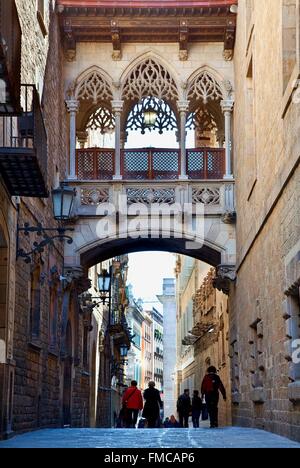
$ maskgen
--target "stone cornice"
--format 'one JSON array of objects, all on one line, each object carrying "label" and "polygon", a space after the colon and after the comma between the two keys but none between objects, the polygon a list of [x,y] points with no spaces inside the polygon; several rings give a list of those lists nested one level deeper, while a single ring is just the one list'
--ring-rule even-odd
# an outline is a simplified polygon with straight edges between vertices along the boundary
[{"label": "stone cornice", "polygon": [[135,0],[131,1],[125,0],[84,0],[86,1],[78,0],[59,0],[57,3],[60,10],[73,8],[79,10],[94,8],[92,9],[104,9],[109,10],[113,9],[122,10],[126,9],[131,11],[140,10],[174,10],[192,9],[205,11],[206,9],[210,12],[215,9],[224,10],[229,12],[230,6],[237,3],[237,0],[213,0],[209,1],[193,0],[183,0],[179,1],[173,0],[155,0],[147,1]]}]

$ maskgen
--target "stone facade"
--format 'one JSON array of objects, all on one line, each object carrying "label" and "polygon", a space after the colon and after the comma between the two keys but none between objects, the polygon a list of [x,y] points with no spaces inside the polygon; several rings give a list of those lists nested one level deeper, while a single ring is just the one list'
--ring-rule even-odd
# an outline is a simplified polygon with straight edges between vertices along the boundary
[{"label": "stone facade", "polygon": [[184,390],[189,388],[191,396],[194,389],[200,391],[200,387],[196,388],[196,384],[201,385],[200,378],[196,381],[196,377],[199,371],[195,358],[194,349],[193,344],[185,340],[188,336],[194,325],[193,310],[193,297],[202,281],[208,272],[209,266],[199,262],[191,258],[178,255],[176,269],[176,295],[177,317],[177,362],[176,366],[177,370],[177,398]]},{"label": "stone facade", "polygon": [[[78,314],[79,306],[74,291],[81,291],[82,285],[75,281],[59,281],[63,274],[63,250],[60,244],[45,249],[44,253],[35,256],[31,265],[25,264],[21,258],[16,261],[17,218],[20,227],[26,222],[33,226],[40,222],[45,226],[55,228],[51,199],[11,198],[1,182],[0,187],[1,205],[1,240],[8,247],[5,253],[9,266],[6,276],[7,285],[5,309],[4,321],[4,332],[6,339],[5,355],[1,359],[1,425],[0,436],[7,436],[13,431],[26,431],[41,427],[58,427],[65,423],[79,426],[88,425],[89,379],[83,375],[82,356],[83,324]],[[44,2],[45,8],[43,17],[37,22],[37,2],[33,0],[26,2],[16,1],[22,32],[22,60],[21,83],[35,84],[39,94],[48,141],[47,185],[51,190],[66,174],[66,121],[62,73],[63,67],[63,57],[58,19],[53,10],[54,2]],[[27,238],[20,234],[19,247],[29,252],[35,239],[33,235]],[[66,417],[65,410],[66,397],[72,410],[72,418]],[[67,325],[71,324],[71,342],[66,344]],[[65,391],[68,379],[69,394]],[[21,94],[21,105],[24,98]]]},{"label": "stone facade", "polygon": [[299,336],[299,274],[300,200],[299,133],[300,111],[297,96],[297,79],[299,75],[299,49],[295,39],[299,31],[299,19],[295,10],[297,2],[267,0],[263,2],[248,2],[240,0],[239,7],[235,60],[236,82],[234,125],[234,162],[237,185],[237,280],[231,290],[230,303],[230,339],[234,385],[233,390],[233,420],[235,424],[259,427],[300,440],[299,385],[299,365],[292,359],[292,344]]},{"label": "stone facade", "polygon": [[[229,395],[231,390],[228,333],[229,329],[228,298],[224,293],[216,290],[214,286],[215,270],[202,262],[178,255],[176,269],[177,305],[177,396],[183,392],[185,388],[189,388],[191,396],[194,390],[201,392],[202,381],[209,366],[215,366]],[[224,402],[220,400],[219,409],[219,419],[220,425],[231,425],[231,414],[230,401]]]},{"label": "stone facade", "polygon": [[166,418],[176,414],[176,354],[177,338],[176,315],[175,283],[174,278],[165,278],[163,281],[162,294],[157,296],[159,300],[163,305],[163,326],[164,324],[163,332],[163,370],[164,392],[164,414]]},{"label": "stone facade", "polygon": [[[214,284],[214,279],[216,274],[215,269],[211,268],[204,280],[195,294],[193,301],[193,317],[195,326],[192,331],[195,336],[194,353],[197,370],[195,381],[195,388],[201,388],[201,384],[207,369],[211,365],[215,366],[229,396],[231,389],[230,373],[229,346],[228,338],[229,330],[229,322],[228,297],[223,293],[215,289]],[[223,426],[227,426],[232,424],[231,413],[231,403],[229,398],[225,403],[220,397],[219,408],[219,423]]]}]

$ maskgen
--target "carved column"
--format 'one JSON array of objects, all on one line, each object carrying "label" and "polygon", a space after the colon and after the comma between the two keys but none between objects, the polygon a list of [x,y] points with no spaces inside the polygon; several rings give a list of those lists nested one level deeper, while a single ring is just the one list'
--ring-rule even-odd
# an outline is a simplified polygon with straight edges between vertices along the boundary
[{"label": "carved column", "polygon": [[178,101],[177,105],[180,115],[180,152],[181,156],[180,173],[179,179],[182,180],[187,180],[188,178],[186,171],[187,169],[186,146],[186,125],[187,115],[189,108],[189,102],[187,101]]},{"label": "carved column", "polygon": [[114,114],[115,118],[115,172],[113,178],[115,180],[120,180],[122,179],[121,170],[121,116],[123,108],[123,101],[112,101],[112,110]]},{"label": "carved column", "polygon": [[73,180],[77,179],[76,170],[76,117],[79,107],[79,103],[76,99],[71,99],[66,101],[67,109],[70,115],[70,151],[69,170],[68,179]]},{"label": "carved column", "polygon": [[216,137],[217,137],[217,141],[219,146],[219,148],[224,148],[224,146],[225,136],[223,131],[218,131]]},{"label": "carved column", "polygon": [[231,123],[232,113],[234,104],[232,100],[221,101],[222,112],[223,111],[225,118],[225,144],[226,166],[226,171],[224,177],[224,179],[228,179],[229,180],[233,179],[232,169],[231,164]]}]

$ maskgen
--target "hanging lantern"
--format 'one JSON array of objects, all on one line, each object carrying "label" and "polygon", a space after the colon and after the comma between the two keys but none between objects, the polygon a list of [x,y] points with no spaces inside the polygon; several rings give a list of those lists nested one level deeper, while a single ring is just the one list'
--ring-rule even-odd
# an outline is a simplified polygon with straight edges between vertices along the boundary
[{"label": "hanging lantern", "polygon": [[144,111],[144,123],[145,127],[150,128],[156,127],[155,126],[157,118],[157,113],[155,109],[153,107],[149,106]]}]

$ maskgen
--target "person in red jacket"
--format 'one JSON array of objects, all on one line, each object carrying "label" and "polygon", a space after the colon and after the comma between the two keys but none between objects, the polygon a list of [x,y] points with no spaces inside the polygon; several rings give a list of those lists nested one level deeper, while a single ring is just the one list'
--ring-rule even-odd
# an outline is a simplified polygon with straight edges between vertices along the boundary
[{"label": "person in red jacket", "polygon": [[218,428],[218,413],[219,391],[220,391],[223,397],[224,401],[226,401],[226,391],[222,382],[220,378],[217,374],[217,370],[214,366],[210,366],[207,371],[207,375],[205,376],[203,380],[201,389],[202,397],[206,396],[205,397],[206,402],[210,420],[210,428]]},{"label": "person in red jacket", "polygon": [[134,428],[137,422],[139,411],[143,409],[143,400],[141,391],[137,387],[137,381],[132,381],[130,386],[125,392],[123,396],[122,401],[123,407],[125,411],[126,427],[129,428]]}]

